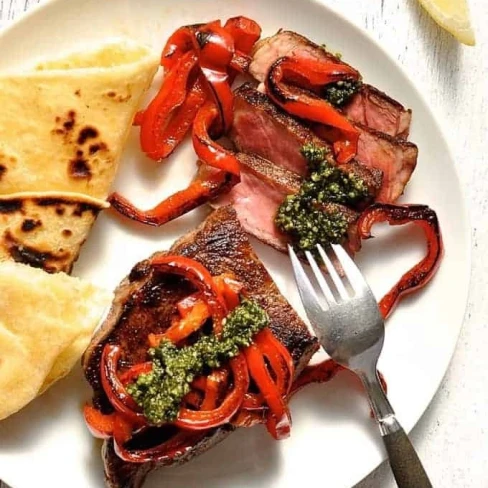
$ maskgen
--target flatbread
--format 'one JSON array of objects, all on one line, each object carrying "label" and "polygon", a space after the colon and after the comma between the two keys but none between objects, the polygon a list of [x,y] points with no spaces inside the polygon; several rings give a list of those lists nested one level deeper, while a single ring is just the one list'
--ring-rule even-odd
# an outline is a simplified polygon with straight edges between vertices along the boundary
[{"label": "flatbread", "polygon": [[41,270],[17,263],[3,262],[0,266],[0,399],[0,420],[20,410],[54,382],[69,372],[88,344],[91,336],[112,298],[112,294],[100,289],[89,283],[62,273],[50,275]]},{"label": "flatbread", "polygon": [[11,260],[39,268],[51,273],[63,271],[69,273],[80,252],[80,247],[84,242],[99,212],[109,206],[107,202],[80,194],[52,192],[42,193],[18,193],[0,197],[0,262]]},{"label": "flatbread", "polygon": [[107,44],[95,50],[77,53],[55,60],[49,60],[29,71],[3,74],[0,78],[0,195],[29,191],[55,191],[81,193],[105,200],[113,183],[124,144],[128,136],[135,113],[158,68],[158,57],[143,45],[132,42],[117,42]]}]

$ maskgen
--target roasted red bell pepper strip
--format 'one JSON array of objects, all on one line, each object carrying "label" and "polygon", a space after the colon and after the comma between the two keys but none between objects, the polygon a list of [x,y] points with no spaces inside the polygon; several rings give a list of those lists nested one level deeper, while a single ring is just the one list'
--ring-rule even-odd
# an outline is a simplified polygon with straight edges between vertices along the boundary
[{"label": "roasted red bell pepper strip", "polygon": [[168,156],[171,151],[174,147],[166,145],[165,132],[166,128],[175,110],[182,105],[187,97],[189,77],[197,63],[197,56],[192,52],[186,52],[177,62],[165,77],[159,92],[144,111],[140,123],[140,141],[141,147],[148,157],[155,160],[160,160]]},{"label": "roasted red bell pepper strip", "polygon": [[226,301],[229,311],[231,311],[235,308],[240,304],[240,294],[243,288],[243,284],[238,281],[230,274],[224,274],[226,273],[214,277],[214,280],[217,286],[224,297]]},{"label": "roasted red bell pepper strip", "polygon": [[126,385],[137,379],[138,375],[150,373],[152,369],[152,362],[148,361],[143,363],[137,364],[126,370],[122,372],[119,372],[118,376],[123,385]]},{"label": "roasted red bell pepper strip", "polygon": [[195,30],[203,24],[195,24],[197,25],[183,26],[181,27],[174,32],[167,41],[163,49],[161,59],[161,66],[167,69],[171,69],[182,56],[193,49],[194,35]]},{"label": "roasted red bell pepper strip", "polygon": [[198,112],[193,127],[193,134],[192,136],[194,149],[198,157],[207,164],[213,167],[223,170],[236,176],[240,176],[240,165],[235,155],[231,152],[221,146],[213,140],[210,135],[214,123],[218,118],[219,113],[214,103],[208,100]]},{"label": "roasted red bell pepper strip", "polygon": [[267,93],[273,101],[287,112],[300,118],[334,127],[340,131],[341,136],[334,144],[334,152],[339,163],[344,163],[350,160],[356,155],[359,136],[359,132],[346,117],[334,108],[331,104],[312,93],[291,85],[286,84],[287,76],[293,76],[296,83],[296,76],[306,79],[311,85],[321,85],[349,77],[358,76],[356,71],[346,65],[312,60],[305,58],[292,58],[284,57],[277,60],[270,69],[265,84]]},{"label": "roasted red bell pepper strip", "polygon": [[228,19],[223,28],[229,32],[234,40],[235,49],[239,50],[246,54],[250,54],[255,44],[259,39],[261,35],[261,27],[253,20],[243,16],[239,16]]},{"label": "roasted red bell pepper strip", "polygon": [[94,407],[88,404],[84,406],[83,412],[85,421],[90,432],[94,437],[102,439],[108,439],[113,435],[116,413],[104,414]]},{"label": "roasted red bell pepper strip", "polygon": [[177,192],[161,202],[155,208],[148,210],[142,210],[133,205],[131,202],[117,192],[110,195],[108,199],[114,210],[131,219],[141,223],[153,226],[160,226],[188,212],[209,201],[228,190],[239,181],[230,174],[222,171],[208,171],[204,177],[195,180],[185,189]]},{"label": "roasted red bell pepper strip", "polygon": [[294,376],[294,370],[293,359],[288,351],[274,335],[269,328],[265,328],[255,336],[254,341],[255,345],[259,348],[260,352],[265,356],[273,371],[275,379],[275,383],[282,396],[286,396],[289,392],[291,388]]},{"label": "roasted red bell pepper strip", "polygon": [[194,36],[194,45],[198,58],[199,67],[205,78],[219,113],[218,136],[229,130],[232,124],[233,116],[233,93],[230,86],[229,67],[235,54],[234,41],[230,33],[218,25],[212,24],[207,24],[197,29]]},{"label": "roasted red bell pepper strip", "polygon": [[330,381],[340,371],[344,369],[344,368],[332,360],[329,359],[315,365],[307,366],[293,383],[288,398],[290,398],[297,392],[307,385],[313,383],[322,383]]},{"label": "roasted red bell pepper strip", "polygon": [[192,309],[198,301],[203,301],[198,293],[193,294],[188,296],[181,300],[177,304],[177,308],[178,312],[183,319],[190,313]]},{"label": "roasted red bell pepper strip", "polygon": [[282,393],[268,371],[264,357],[258,346],[253,343],[243,351],[251,377],[261,393],[270,411],[267,418],[267,426],[269,431],[275,439],[280,440],[289,436],[291,425],[288,408],[283,398]]},{"label": "roasted red bell pepper strip", "polygon": [[157,335],[153,335],[154,341],[151,347],[155,347],[159,342],[160,340],[164,338],[176,344],[191,335],[202,327],[210,316],[210,310],[208,305],[202,300],[197,300],[189,314],[179,320],[176,324],[172,326],[162,334]]},{"label": "roasted red bell pepper strip", "polygon": [[397,284],[383,297],[379,304],[380,310],[385,319],[391,314],[395,306],[402,297],[423,287],[433,278],[440,264],[444,252],[442,236],[438,219],[436,213],[426,205],[395,205],[378,203],[370,206],[360,215],[357,225],[360,239],[366,239],[371,237],[370,231],[373,225],[378,222],[387,222],[391,225],[400,225],[412,223],[421,227],[425,234],[427,241],[427,252],[424,258],[401,277]]},{"label": "roasted red bell pepper strip", "polygon": [[123,444],[118,442],[114,438],[114,449],[118,457],[127,462],[132,463],[139,463],[173,461],[182,456],[196,445],[200,441],[205,437],[206,432],[193,432],[179,431],[172,438],[158,446],[143,450],[133,450],[126,448]]},{"label": "roasted red bell pepper strip", "polygon": [[159,271],[181,276],[191,282],[197,288],[210,310],[213,322],[214,333],[218,335],[222,329],[222,322],[226,316],[228,311],[225,301],[214,282],[210,272],[199,262],[187,257],[181,256],[167,255],[169,256],[158,256],[153,258],[150,263],[152,267]]},{"label": "roasted red bell pepper strip", "polygon": [[198,111],[205,101],[207,97],[201,79],[197,78],[194,83],[181,106],[175,109],[172,113],[168,121],[166,126],[162,131],[159,137],[158,150],[158,154],[161,160],[171,155],[182,141],[190,129]]},{"label": "roasted red bell pepper strip", "polygon": [[117,368],[121,353],[121,347],[116,345],[106,344],[104,347],[101,358],[100,367],[101,382],[103,389],[114,409],[133,423],[137,424],[146,423],[143,414],[138,411],[139,407],[130,395],[118,377],[117,372]]},{"label": "roasted red bell pepper strip", "polygon": [[217,406],[218,402],[228,385],[228,372],[226,368],[221,368],[211,372],[209,376],[206,379],[205,395],[202,403],[199,410],[214,410]]},{"label": "roasted red bell pepper strip", "polygon": [[239,409],[242,403],[245,394],[249,387],[249,374],[246,360],[242,354],[240,354],[229,361],[229,366],[232,372],[233,378],[233,388],[224,399],[220,406],[212,410],[193,411],[182,407],[174,424],[182,428],[189,430],[204,430],[217,427],[229,422]]}]

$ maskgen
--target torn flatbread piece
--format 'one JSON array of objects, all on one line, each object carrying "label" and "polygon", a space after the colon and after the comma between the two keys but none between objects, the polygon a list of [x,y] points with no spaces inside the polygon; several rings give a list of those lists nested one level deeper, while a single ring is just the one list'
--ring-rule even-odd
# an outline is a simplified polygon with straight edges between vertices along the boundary
[{"label": "torn flatbread piece", "polygon": [[24,191],[59,191],[81,193],[102,199],[106,199],[114,179],[124,145],[128,136],[135,113],[158,68],[158,57],[144,46],[133,42],[124,41],[107,44],[95,50],[76,53],[60,59],[47,61],[35,69],[0,75],[0,194],[9,194]]},{"label": "torn flatbread piece", "polygon": [[69,372],[81,356],[112,298],[112,294],[80,279],[67,276],[63,272],[52,276],[41,270],[13,262],[2,262],[0,266],[0,399],[0,421],[21,409],[34,399],[51,385]]},{"label": "torn flatbread piece", "polygon": [[0,195],[0,262],[10,260],[42,269],[50,273],[63,271],[69,274],[78,256],[81,248],[99,212],[109,206],[107,202],[83,195],[70,193],[46,192],[44,193],[19,193],[6,196]]}]

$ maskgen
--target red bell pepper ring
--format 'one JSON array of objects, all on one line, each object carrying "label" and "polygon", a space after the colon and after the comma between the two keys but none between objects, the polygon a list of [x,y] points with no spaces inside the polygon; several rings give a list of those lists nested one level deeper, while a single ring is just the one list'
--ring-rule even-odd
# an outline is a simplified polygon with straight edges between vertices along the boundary
[{"label": "red bell pepper ring", "polygon": [[205,430],[217,427],[229,422],[239,409],[242,403],[244,396],[248,389],[250,382],[248,368],[246,361],[242,353],[229,360],[229,366],[232,372],[233,378],[233,388],[218,407],[212,410],[204,410],[196,411],[185,408],[180,408],[177,419],[174,423],[181,428],[189,430]]},{"label": "red bell pepper ring", "polygon": [[220,114],[219,135],[229,130],[231,126],[233,118],[233,93],[230,86],[229,67],[235,54],[234,41],[230,33],[220,26],[215,24],[207,24],[198,28],[195,32],[194,37],[194,47],[197,54],[200,69],[208,83],[209,88]]},{"label": "red bell pepper ring", "polygon": [[359,76],[356,71],[346,65],[300,58],[292,58],[284,57],[278,59],[272,66],[265,81],[266,92],[275,103],[289,113],[300,118],[331,126],[340,131],[340,137],[334,144],[334,150],[338,163],[348,162],[356,155],[359,136],[359,132],[346,117],[334,108],[331,104],[312,93],[285,83],[288,76],[293,77],[296,83],[297,77],[303,78],[312,85],[321,85],[349,77]]},{"label": "red bell pepper ring", "polygon": [[154,257],[149,263],[156,271],[179,275],[191,282],[197,289],[200,293],[202,298],[208,305],[213,321],[213,329],[215,334],[220,334],[222,329],[222,323],[228,312],[224,298],[213,280],[212,276],[208,270],[201,264],[193,259],[182,256],[170,255]]},{"label": "red bell pepper ring", "polygon": [[146,449],[140,449],[132,450],[127,448],[121,443],[114,439],[114,450],[118,457],[124,461],[131,463],[146,463],[151,462],[166,463],[170,463],[186,454],[189,450],[195,447],[207,434],[206,432],[196,432],[178,431],[172,438],[158,446]]},{"label": "red bell pepper ring", "polygon": [[412,223],[421,227],[425,234],[427,242],[427,252],[424,258],[401,277],[399,281],[393,287],[382,299],[379,304],[380,310],[385,320],[389,316],[400,299],[404,296],[424,287],[434,276],[439,266],[444,253],[443,241],[439,223],[436,213],[426,205],[395,205],[378,203],[370,206],[360,215],[357,226],[360,239],[366,239],[371,237],[370,231],[373,225],[378,222],[387,222],[391,225],[400,225]]},{"label": "red bell pepper ring", "polygon": [[223,28],[229,32],[234,40],[235,48],[246,54],[250,54],[255,44],[259,39],[261,35],[261,27],[253,20],[243,16],[239,16],[228,19]]},{"label": "red bell pepper ring", "polygon": [[208,100],[198,112],[193,125],[193,132],[192,137],[194,149],[198,157],[208,165],[223,170],[236,176],[240,176],[240,165],[235,155],[218,144],[210,137],[210,133],[216,120],[218,119],[219,113],[214,103]]},{"label": "red bell pepper ring", "polygon": [[141,147],[148,157],[155,160],[160,160],[168,156],[175,147],[168,143],[164,133],[169,122],[175,110],[183,104],[187,98],[188,84],[190,75],[197,63],[197,58],[194,53],[189,52],[181,57],[166,76],[159,92],[149,105],[145,110],[141,118],[140,124],[140,141]]},{"label": "red bell pepper ring", "polygon": [[139,209],[123,196],[116,192],[110,195],[108,199],[114,210],[128,218],[144,224],[158,227],[188,212],[209,201],[228,190],[237,183],[237,179],[228,173],[221,171],[214,171],[207,174],[203,177],[193,181],[186,189],[177,192],[156,205],[153,209],[145,210]]},{"label": "red bell pepper ring", "polygon": [[250,374],[254,382],[261,393],[269,409],[269,413],[267,419],[267,426],[269,431],[274,438],[280,440],[285,438],[290,434],[291,421],[288,409],[282,393],[269,373],[263,354],[257,344],[253,343],[243,351],[246,359]]},{"label": "red bell pepper ring", "polygon": [[83,409],[84,418],[87,426],[90,432],[94,437],[102,439],[108,439],[113,435],[116,413],[112,413],[107,415],[101,412],[93,406],[86,404]]},{"label": "red bell pepper ring", "polygon": [[138,424],[145,423],[144,415],[139,411],[139,407],[124,386],[118,376],[117,371],[118,362],[121,355],[121,347],[116,345],[106,344],[102,353],[100,365],[100,374],[102,387],[109,401],[115,410],[133,423]]}]

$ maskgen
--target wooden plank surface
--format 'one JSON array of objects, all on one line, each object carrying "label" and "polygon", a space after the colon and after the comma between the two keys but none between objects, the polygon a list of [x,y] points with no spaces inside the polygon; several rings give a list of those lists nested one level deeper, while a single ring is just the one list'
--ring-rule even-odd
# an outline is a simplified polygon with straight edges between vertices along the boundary
[{"label": "wooden plank surface", "polygon": [[[486,349],[488,342],[488,301],[485,295],[488,288],[488,164],[485,145],[488,140],[488,39],[488,5],[486,0],[469,0],[477,35],[477,45],[474,49],[462,46],[435,24],[418,5],[415,0],[322,0],[371,33],[405,68],[424,92],[450,141],[469,204],[473,229],[473,269],[470,298],[465,323],[453,361],[440,389],[428,410],[412,433],[412,438],[436,486],[449,488],[488,486],[488,476],[485,469],[488,462],[488,393],[484,373],[488,368],[488,355]],[[0,0],[0,27],[7,23],[41,0]],[[355,488],[395,487],[387,465],[383,465]],[[0,482],[0,488],[7,487]]]}]

